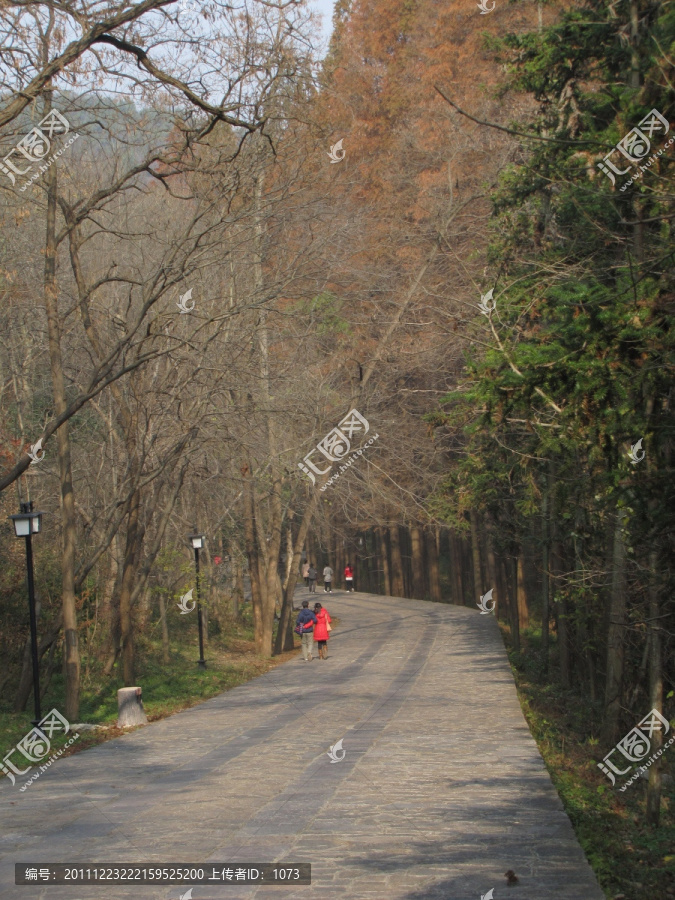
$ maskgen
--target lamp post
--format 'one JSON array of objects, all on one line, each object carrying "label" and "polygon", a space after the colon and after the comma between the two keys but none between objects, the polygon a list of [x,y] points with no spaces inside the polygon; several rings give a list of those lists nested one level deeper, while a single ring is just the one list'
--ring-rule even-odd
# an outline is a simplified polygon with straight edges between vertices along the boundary
[{"label": "lamp post", "polygon": [[205,540],[205,535],[196,532],[196,527],[193,525],[194,533],[187,536],[194,550],[196,577],[196,597],[198,621],[199,645],[199,649],[200,657],[198,662],[199,668],[206,669],[206,664],[203,649],[203,634],[202,615],[200,599],[200,576],[199,551],[204,548]]},{"label": "lamp post", "polygon": [[20,503],[20,513],[8,517],[13,521],[16,537],[25,537],[26,547],[27,578],[30,620],[32,667],[33,672],[34,712],[35,718],[32,724],[36,726],[41,719],[39,677],[39,666],[37,636],[37,626],[35,605],[32,542],[32,535],[40,532],[42,512],[33,510],[33,501],[28,501]]}]

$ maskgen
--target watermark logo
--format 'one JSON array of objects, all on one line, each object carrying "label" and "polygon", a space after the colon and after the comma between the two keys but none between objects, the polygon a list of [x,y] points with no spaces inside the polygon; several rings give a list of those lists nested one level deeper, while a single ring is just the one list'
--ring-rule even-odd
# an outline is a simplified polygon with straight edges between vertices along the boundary
[{"label": "watermark logo", "polygon": [[483,0],[476,6],[481,10],[481,14],[486,14],[494,10],[496,5],[495,0],[493,0],[493,4],[491,8],[487,6],[487,0]]},{"label": "watermark logo", "polygon": [[490,304],[493,298],[493,288],[484,295],[481,295],[481,300],[479,306],[479,308],[482,314],[489,317],[490,313],[496,308],[496,300]]},{"label": "watermark logo", "polygon": [[[635,443],[635,444],[631,446],[629,453],[629,457],[633,465],[636,465],[640,462],[645,458],[645,452],[642,448],[642,443],[643,439],[642,438]],[[642,454],[638,456],[638,451],[642,450]]]},{"label": "watermark logo", "polygon": [[[492,599],[493,589],[490,589],[486,594],[482,595],[477,605],[481,612],[480,614],[489,614],[494,611],[496,603],[497,602]],[[488,602],[492,601],[492,606],[488,606]]]},{"label": "watermark logo", "polygon": [[[19,769],[9,758],[17,751],[32,764],[40,763],[51,752],[51,739],[55,733],[69,734],[70,728],[69,722],[55,709],[53,709],[7,753],[0,764],[0,770],[9,777],[13,785],[17,784],[14,775],[23,775],[29,772],[32,766],[30,765],[24,770]],[[50,760],[40,767],[40,772],[36,773],[20,790],[23,791],[34,781],[64,752],[65,747],[52,756]],[[66,747],[80,736],[76,734],[67,742]]]},{"label": "watermark logo", "polygon": [[339,470],[333,475],[328,480],[319,490],[323,492],[334,483],[338,480],[341,474],[348,470],[359,457],[363,455],[368,448],[379,438],[379,434],[375,434],[362,448],[358,448],[354,453],[339,466]]},{"label": "watermark logo", "polygon": [[[646,716],[604,757],[603,762],[596,764],[608,778],[614,786],[616,781],[615,775],[625,775],[630,771],[633,765],[644,760],[650,752],[651,744],[650,739],[655,731],[663,731],[664,735],[670,731],[670,724],[655,708]],[[622,770],[618,768],[610,758],[617,750],[629,763],[628,767]],[[640,770],[644,771],[657,758],[661,756],[664,751],[675,739],[675,734],[663,748],[658,751]],[[630,779],[620,790],[624,790],[634,779]],[[634,778],[640,777],[638,773]]]},{"label": "watermark logo", "polygon": [[[15,174],[23,175],[30,171],[34,162],[42,160],[49,152],[51,148],[51,139],[54,134],[67,134],[70,128],[68,120],[54,109],[18,143],[4,158],[0,164],[0,169],[10,180],[12,184],[16,184]],[[31,163],[25,170],[18,169],[10,158],[17,152]]]},{"label": "watermark logo", "polygon": [[193,888],[191,888],[183,894],[181,894],[179,900],[192,900],[192,894]]},{"label": "watermark logo", "polygon": [[[31,465],[39,462],[43,460],[45,456],[45,452],[42,448],[42,439],[40,439],[33,445],[27,455],[32,459]],[[39,454],[43,454],[40,456]]]},{"label": "watermark logo", "polygon": [[[341,761],[345,758],[346,754],[346,750],[344,750],[342,746],[343,742],[343,739],[340,739],[335,745],[331,746],[327,754],[330,758],[332,764]],[[341,751],[342,755],[338,755]]]},{"label": "watermark logo", "polygon": [[494,893],[494,889],[490,889],[485,895],[481,895],[481,900],[493,900]]},{"label": "watermark logo", "polygon": [[327,153],[331,159],[331,164],[337,163],[343,160],[346,156],[346,152],[343,148],[343,139],[340,139],[337,143],[331,146],[330,152]]},{"label": "watermark logo", "polygon": [[[616,183],[615,174],[623,175],[629,172],[632,167],[638,164],[647,157],[651,148],[651,139],[656,132],[657,136],[665,136],[669,131],[669,123],[656,109],[652,109],[628,134],[624,136],[597,166],[603,172],[609,177],[613,185]],[[622,171],[609,158],[617,151],[629,161],[630,165]],[[662,151],[654,155],[645,166],[640,166],[641,173],[635,176],[637,178],[653,161]],[[634,179],[632,179],[621,187],[622,192]]]},{"label": "watermark logo", "polygon": [[[192,587],[188,592],[181,597],[179,603],[177,604],[182,614],[187,614],[195,609],[196,603],[197,602],[192,599],[193,591]],[[187,606],[191,600],[193,606]]]},{"label": "watermark logo", "polygon": [[[313,484],[317,483],[314,475],[323,475],[329,473],[333,463],[342,459],[350,453],[352,436],[361,432],[365,435],[369,432],[369,423],[356,409],[352,409],[343,420],[324,437],[305,457],[302,463],[298,463],[298,467],[309,477]],[[317,449],[329,461],[329,465],[322,470],[310,459]]]},{"label": "watermark logo", "polygon": [[[16,183],[15,175],[26,175],[32,168],[34,163],[43,161],[51,151],[53,135],[66,135],[70,130],[70,125],[67,119],[56,110],[52,110],[5,156],[0,164],[0,171],[8,177],[12,184]],[[44,172],[45,172],[57,157],[78,138],[80,134],[76,134],[71,137],[68,144],[47,160],[20,190],[23,191]],[[24,170],[16,167],[25,163],[19,158],[14,160],[11,158],[17,153],[30,163]]]},{"label": "watermark logo", "polygon": [[178,303],[177,304],[180,314],[185,314],[189,313],[194,310],[195,306],[195,302],[193,301],[191,306],[187,306],[187,301],[191,300],[192,296],[192,288],[190,288],[185,294],[181,295]]}]

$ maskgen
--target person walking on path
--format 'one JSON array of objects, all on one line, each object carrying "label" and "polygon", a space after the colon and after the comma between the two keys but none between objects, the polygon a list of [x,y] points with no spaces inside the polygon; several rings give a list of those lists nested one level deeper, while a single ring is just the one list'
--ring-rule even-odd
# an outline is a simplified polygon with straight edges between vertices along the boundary
[{"label": "person walking on path", "polygon": [[296,622],[296,633],[301,634],[303,661],[312,661],[313,632],[314,627],[317,623],[317,617],[309,608],[309,600],[304,600]]},{"label": "person walking on path", "polygon": [[309,579],[308,575],[310,566],[309,567],[309,562],[305,562],[302,567],[302,577],[304,578],[306,587],[310,586],[309,585]]},{"label": "person walking on path", "polygon": [[331,619],[327,610],[323,608],[321,603],[317,602],[314,607],[314,613],[318,622],[314,630],[314,641],[318,643],[318,655],[320,659],[327,659],[327,642],[329,638],[330,626]]},{"label": "person walking on path", "polygon": [[354,592],[354,577],[353,570],[350,563],[348,563],[345,568],[344,573],[346,589],[347,592]]},{"label": "person walking on path", "polygon": [[332,592],[332,584],[333,570],[328,564],[323,570],[324,584],[324,592]]},{"label": "person walking on path", "polygon": [[308,573],[309,593],[316,592],[317,571],[314,566],[310,564],[308,569]]}]

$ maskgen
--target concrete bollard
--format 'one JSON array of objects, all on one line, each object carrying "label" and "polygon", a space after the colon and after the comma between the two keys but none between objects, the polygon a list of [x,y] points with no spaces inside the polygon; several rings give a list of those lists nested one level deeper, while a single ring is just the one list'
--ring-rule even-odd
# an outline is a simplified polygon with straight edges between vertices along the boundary
[{"label": "concrete bollard", "polygon": [[139,687],[126,687],[118,690],[118,719],[117,723],[119,727],[128,727],[147,724],[148,722],[143,706],[142,697],[142,689]]}]

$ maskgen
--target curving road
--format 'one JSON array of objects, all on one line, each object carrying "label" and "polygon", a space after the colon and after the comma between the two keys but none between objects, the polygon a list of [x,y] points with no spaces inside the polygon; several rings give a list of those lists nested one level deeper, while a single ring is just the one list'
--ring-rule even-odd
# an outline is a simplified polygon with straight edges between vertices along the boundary
[{"label": "curving road", "polygon": [[[492,889],[494,900],[603,900],[603,895],[577,841],[523,717],[494,617],[461,607],[337,591],[324,604],[341,622],[331,637],[328,660],[305,663],[298,657],[253,681],[184,712],[86,752],[59,761],[23,794],[3,779],[0,788],[0,897],[55,900],[176,900],[189,887],[14,886],[14,863],[98,862],[107,863],[312,862],[312,886],[194,886],[192,900],[330,898],[356,900],[478,900]],[[333,764],[326,751],[342,739],[345,758]],[[514,869],[520,882],[507,888],[504,872]]]}]

